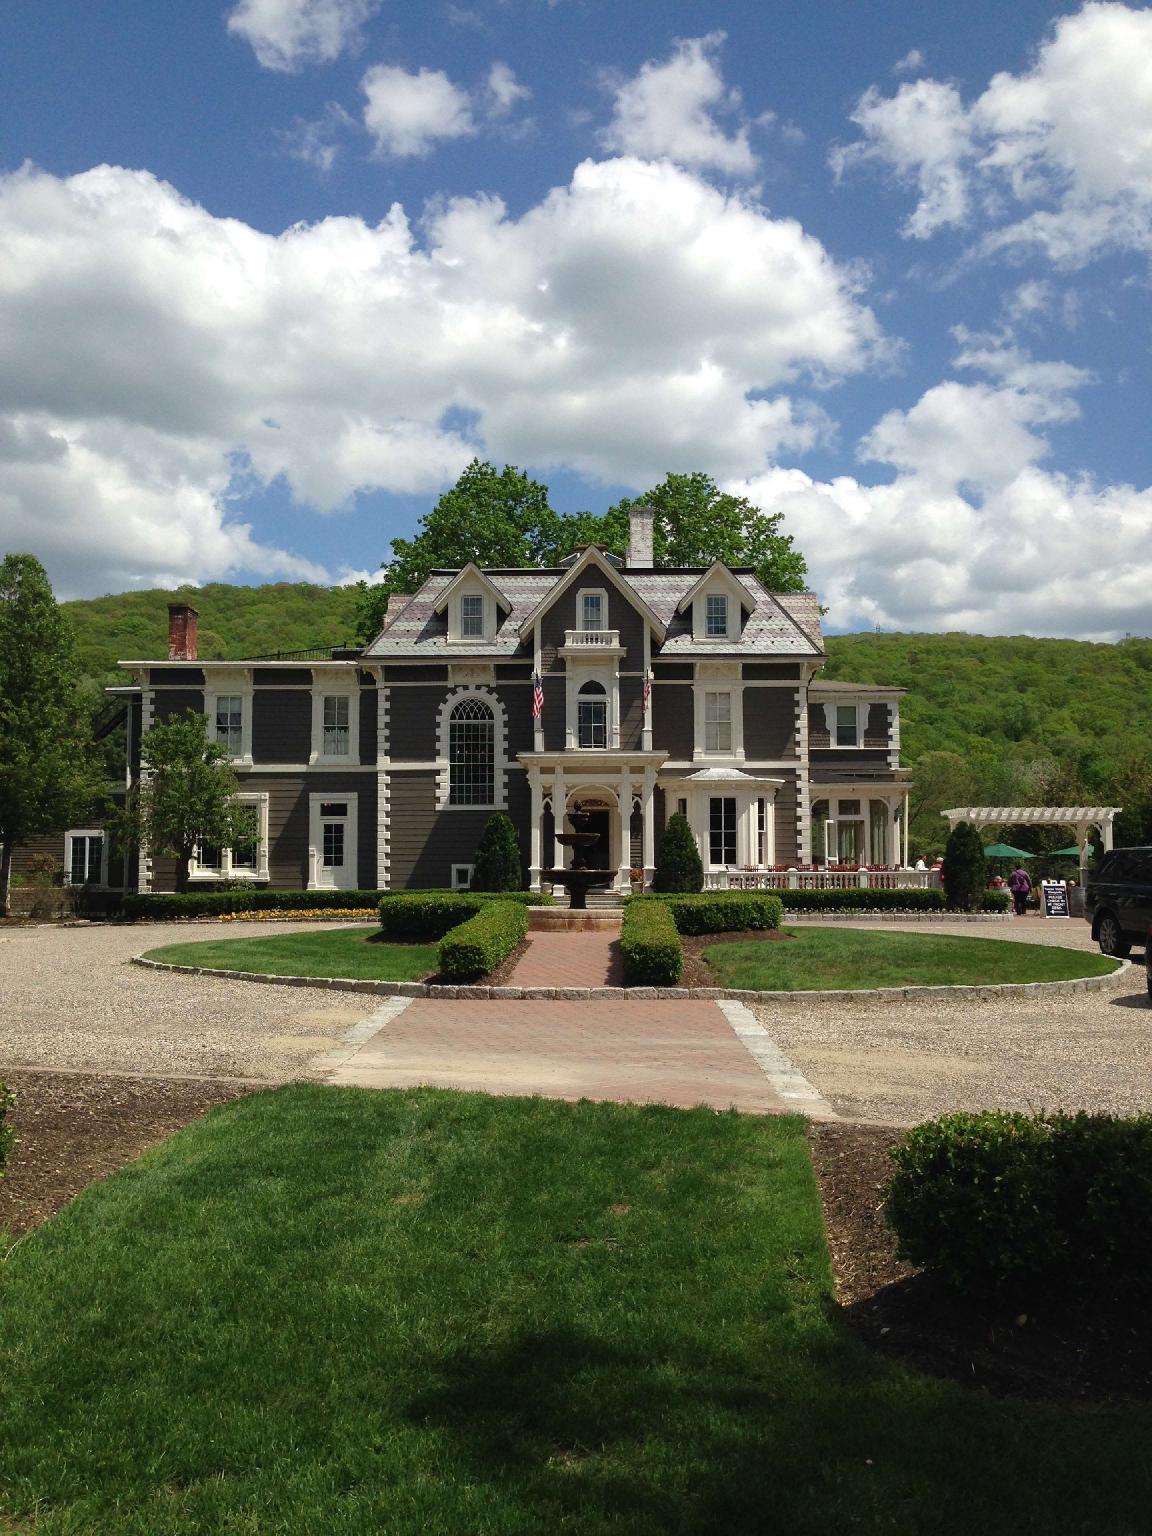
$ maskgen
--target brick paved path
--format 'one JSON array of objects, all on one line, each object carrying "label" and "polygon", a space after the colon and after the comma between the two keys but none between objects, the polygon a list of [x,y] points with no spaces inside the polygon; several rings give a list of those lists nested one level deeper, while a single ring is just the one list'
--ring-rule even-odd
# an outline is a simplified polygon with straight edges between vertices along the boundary
[{"label": "brick paved path", "polygon": [[619,986],[624,985],[616,928],[586,931],[531,932],[528,937],[528,949],[516,966],[508,985],[528,987],[580,987]]},{"label": "brick paved path", "polygon": [[[574,1100],[581,1098],[737,1109],[753,1113],[779,1112],[788,1107],[742,1044],[718,1006],[709,1000],[599,1001],[528,1000],[472,1001],[417,999],[325,1079],[333,1084],[373,1087],[435,1086]],[[564,935],[566,946],[588,935]]]}]

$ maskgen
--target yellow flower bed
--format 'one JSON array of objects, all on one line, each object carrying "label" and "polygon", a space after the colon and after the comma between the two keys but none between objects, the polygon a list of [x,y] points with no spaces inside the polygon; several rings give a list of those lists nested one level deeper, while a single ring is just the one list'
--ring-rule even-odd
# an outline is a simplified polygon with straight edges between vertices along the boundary
[{"label": "yellow flower bed", "polygon": [[374,908],[352,909],[340,908],[283,909],[225,913],[218,916],[217,921],[224,923],[244,921],[277,921],[315,919],[346,919],[358,921],[377,918],[379,912]]}]

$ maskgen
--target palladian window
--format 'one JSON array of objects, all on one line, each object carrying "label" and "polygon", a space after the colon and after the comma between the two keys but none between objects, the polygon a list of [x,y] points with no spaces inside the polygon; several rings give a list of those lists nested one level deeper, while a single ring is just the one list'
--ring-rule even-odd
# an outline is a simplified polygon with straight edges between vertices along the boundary
[{"label": "palladian window", "polygon": [[450,776],[449,803],[455,805],[489,806],[494,803],[495,779],[495,720],[491,707],[478,698],[463,699],[453,707],[449,719],[449,760]]}]

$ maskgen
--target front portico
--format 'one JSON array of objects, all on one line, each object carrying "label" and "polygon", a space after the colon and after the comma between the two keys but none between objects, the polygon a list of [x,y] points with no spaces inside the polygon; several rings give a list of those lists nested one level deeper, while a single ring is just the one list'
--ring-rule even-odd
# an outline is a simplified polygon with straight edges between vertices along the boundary
[{"label": "front portico", "polygon": [[521,753],[517,756],[528,778],[530,801],[530,890],[540,890],[542,869],[567,866],[571,852],[552,843],[555,831],[564,830],[566,814],[578,803],[606,816],[608,835],[606,850],[597,846],[590,861],[616,871],[615,889],[622,892],[630,890],[634,815],[640,823],[640,852],[646,884],[651,881],[655,863],[655,818],[654,803],[657,773],[667,756],[667,752],[595,750]]},{"label": "front portico", "polygon": [[662,780],[668,816],[678,811],[686,817],[693,833],[706,871],[770,868],[775,862],[775,796],[785,781],[779,777],[761,775],[734,767],[716,767],[699,770],[677,778]]}]

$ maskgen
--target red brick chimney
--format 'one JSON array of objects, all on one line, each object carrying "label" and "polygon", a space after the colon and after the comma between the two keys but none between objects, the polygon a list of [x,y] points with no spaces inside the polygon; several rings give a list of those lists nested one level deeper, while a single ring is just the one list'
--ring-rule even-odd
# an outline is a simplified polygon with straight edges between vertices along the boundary
[{"label": "red brick chimney", "polygon": [[170,603],[168,607],[169,620],[168,639],[168,659],[174,661],[195,661],[198,657],[198,610],[185,603]]}]

